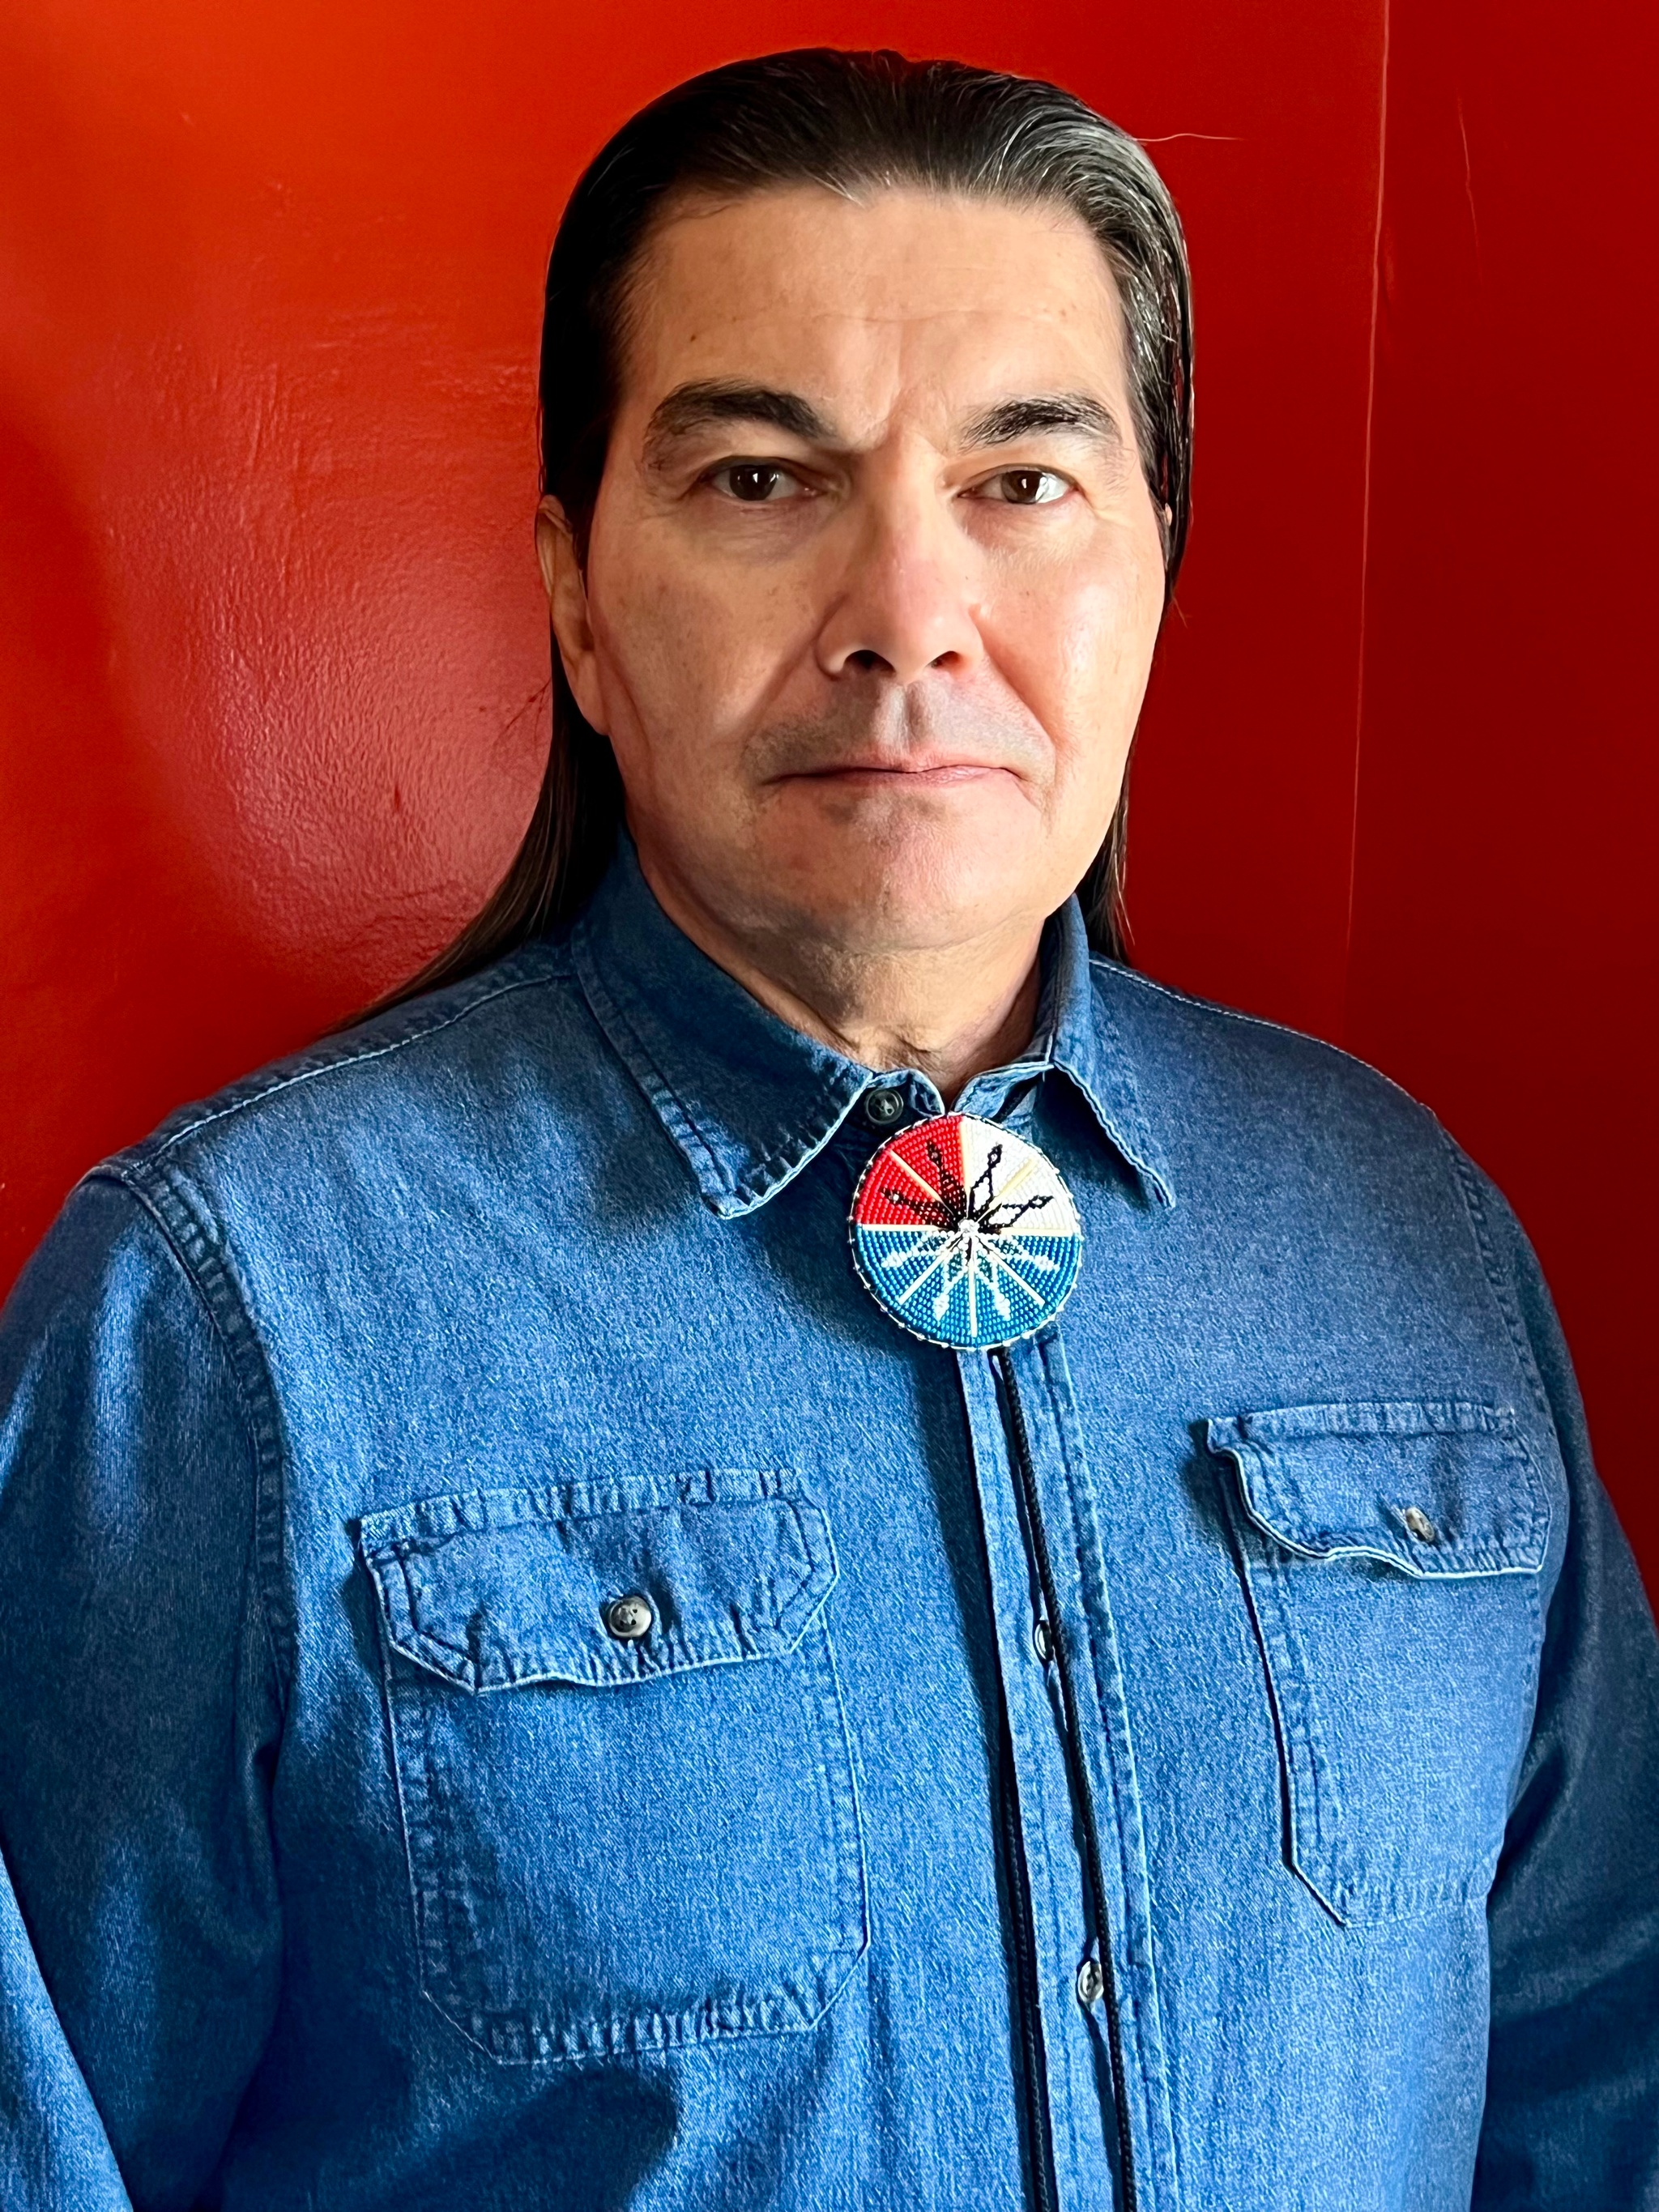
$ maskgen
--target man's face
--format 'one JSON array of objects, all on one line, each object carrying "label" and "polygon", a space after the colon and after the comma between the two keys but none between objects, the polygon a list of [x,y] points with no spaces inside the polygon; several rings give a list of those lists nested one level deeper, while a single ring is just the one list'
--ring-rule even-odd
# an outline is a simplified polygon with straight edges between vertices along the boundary
[{"label": "man's face", "polygon": [[558,636],[579,706],[613,744],[645,872],[672,906],[699,909],[744,940],[812,941],[833,956],[890,957],[1031,930],[1073,890],[1107,831],[1148,674],[1164,599],[1160,534],[1134,441],[1118,298],[1101,249],[1069,212],[909,191],[878,191],[858,204],[811,187],[687,210],[659,230],[639,270],[617,411],[581,577],[558,530],[542,527]]}]

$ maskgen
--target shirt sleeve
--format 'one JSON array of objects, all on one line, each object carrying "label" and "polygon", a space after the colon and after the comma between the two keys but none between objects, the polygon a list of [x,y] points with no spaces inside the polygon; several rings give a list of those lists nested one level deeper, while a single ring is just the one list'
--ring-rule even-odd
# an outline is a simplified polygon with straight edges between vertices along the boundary
[{"label": "shirt sleeve", "polygon": [[193,1279],[143,1203],[119,1182],[99,1178],[81,1186],[20,1283],[0,1324],[0,1844],[11,1890],[0,1893],[0,2200],[9,2212],[161,2212],[195,2204],[213,2171],[270,2028],[279,1985],[281,1929],[270,1830],[269,1784],[280,1730],[279,1674],[259,1589],[261,1510],[252,1430],[228,1349]]},{"label": "shirt sleeve", "polygon": [[1489,1236],[1500,1295],[1507,1289],[1550,1403],[1570,1488],[1569,1517],[1563,1564],[1547,1620],[1535,1719],[1488,1909],[1492,1970],[1491,2034],[1486,2111],[1473,2199],[1478,2212],[1656,2212],[1659,2200],[1659,1642],[1634,1560],[1592,1463],[1583,1414],[1564,1340],[1534,1254],[1500,1195],[1476,1177],[1477,1224]]}]

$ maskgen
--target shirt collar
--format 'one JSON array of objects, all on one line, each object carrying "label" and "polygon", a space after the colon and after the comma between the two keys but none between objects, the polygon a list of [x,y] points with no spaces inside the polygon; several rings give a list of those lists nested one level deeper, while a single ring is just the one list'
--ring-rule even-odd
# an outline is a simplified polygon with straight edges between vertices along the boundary
[{"label": "shirt collar", "polygon": [[[786,1025],[701,951],[664,914],[643,878],[631,842],[623,836],[607,875],[571,934],[576,975],[595,1018],[683,1155],[711,1210],[726,1219],[753,1212],[791,1181],[831,1139],[868,1088],[893,1082]],[[1167,1171],[1142,1115],[1130,1063],[1093,982],[1082,912],[1074,898],[1050,921],[1043,940],[1044,984],[1035,1041],[1020,1060],[977,1076],[957,1102],[957,1109],[994,1118],[1020,1085],[1059,1072],[1076,1088],[1101,1132],[1157,1203],[1175,1203]],[[921,1111],[943,1112],[943,1101],[926,1077],[911,1076],[908,1088]]]}]

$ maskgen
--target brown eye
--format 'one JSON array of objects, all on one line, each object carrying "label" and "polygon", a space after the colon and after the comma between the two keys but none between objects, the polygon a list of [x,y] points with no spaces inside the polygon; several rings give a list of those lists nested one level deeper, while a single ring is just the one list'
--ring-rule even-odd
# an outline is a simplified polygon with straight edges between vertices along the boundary
[{"label": "brown eye", "polygon": [[981,488],[981,495],[1008,504],[1033,505],[1051,503],[1063,496],[1072,487],[1068,479],[1054,471],[1033,468],[1018,468],[1001,471]]},{"label": "brown eye", "polygon": [[775,464],[759,463],[729,464],[714,471],[710,479],[730,496],[744,503],[766,503],[788,498],[799,489],[799,482],[789,471]]},{"label": "brown eye", "polygon": [[772,495],[781,479],[781,472],[775,469],[760,465],[744,465],[730,471],[731,489],[737,498],[745,501],[763,501]]}]

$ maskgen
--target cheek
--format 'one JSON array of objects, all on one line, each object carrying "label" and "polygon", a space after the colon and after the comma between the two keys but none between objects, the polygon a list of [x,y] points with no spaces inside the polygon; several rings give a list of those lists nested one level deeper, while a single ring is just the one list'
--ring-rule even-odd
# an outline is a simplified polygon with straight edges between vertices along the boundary
[{"label": "cheek", "polygon": [[1144,694],[1162,611],[1162,562],[1152,570],[1142,558],[1048,580],[1042,586],[998,597],[994,618],[986,620],[987,642],[1004,678],[1047,732],[1054,747],[1058,773],[1063,781],[1089,772],[1114,773],[1127,747]]},{"label": "cheek", "polygon": [[693,728],[704,733],[705,747],[744,731],[776,689],[781,670],[810,647],[811,625],[803,628],[798,599],[778,577],[748,576],[738,591],[711,564],[686,558],[676,545],[653,545],[653,533],[646,529],[605,559],[597,544],[590,566],[589,596],[595,644],[608,694],[624,702],[653,750],[677,750],[676,736]]}]

